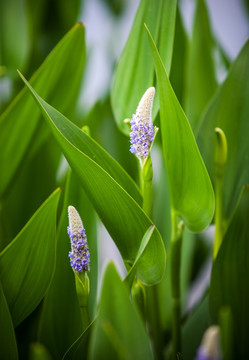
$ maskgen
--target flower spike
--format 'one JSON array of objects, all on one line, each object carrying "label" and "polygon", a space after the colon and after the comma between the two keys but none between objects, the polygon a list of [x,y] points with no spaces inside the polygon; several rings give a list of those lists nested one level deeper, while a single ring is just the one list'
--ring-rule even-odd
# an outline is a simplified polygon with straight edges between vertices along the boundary
[{"label": "flower spike", "polygon": [[69,252],[70,264],[73,269],[78,273],[85,271],[90,271],[89,263],[90,265],[90,254],[88,250],[87,238],[85,232],[82,221],[77,211],[73,206],[68,206],[69,225],[67,229],[71,242],[71,251]]},{"label": "flower spike", "polygon": [[130,148],[130,152],[135,154],[139,159],[145,159],[149,154],[151,144],[154,140],[154,131],[152,121],[152,111],[153,101],[155,93],[155,87],[149,87],[141,99],[138,106],[135,115],[134,113],[130,122],[131,127],[130,138],[131,147]]}]

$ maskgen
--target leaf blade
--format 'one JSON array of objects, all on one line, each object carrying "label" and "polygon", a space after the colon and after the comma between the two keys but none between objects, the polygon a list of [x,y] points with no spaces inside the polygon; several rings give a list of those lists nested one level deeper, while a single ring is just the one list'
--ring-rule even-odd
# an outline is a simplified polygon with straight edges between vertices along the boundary
[{"label": "leaf blade", "polygon": [[60,192],[58,188],[41,206],[22,230],[17,236],[0,254],[0,272],[4,291],[10,310],[14,325],[16,326],[30,314],[36,307],[44,296],[52,277],[55,263],[55,242],[56,220],[56,213]]},{"label": "leaf blade", "polygon": [[167,172],[171,202],[173,208],[184,220],[189,229],[194,232],[200,232],[211,222],[214,211],[214,195],[211,182],[197,146],[192,130],[171,86],[163,64],[155,44],[147,28],[150,45],[154,60],[159,87],[160,111],[160,118],[163,146],[164,159]]},{"label": "leaf blade", "polygon": [[[38,96],[27,81],[22,77],[42,111],[42,112],[50,127],[55,138],[72,168],[78,176],[83,187],[108,231],[118,247],[123,257],[124,261],[132,262],[134,261],[142,238],[145,232],[152,224],[151,220],[146,215],[138,204],[128,193],[99,163],[98,152],[103,153],[99,145],[95,154],[94,149],[95,143],[91,141],[89,136],[81,132],[80,133],[78,128]],[[162,278],[165,269],[166,261],[166,255],[164,246],[160,234],[156,228],[153,234],[153,239],[145,250],[144,255],[149,258],[151,253],[156,252],[161,262],[152,264],[151,272],[143,271],[143,268],[139,268],[138,272],[141,281],[149,285],[156,283]],[[72,139],[74,133],[76,138],[81,139],[88,137],[89,142],[93,147],[93,152],[84,152],[84,148],[83,143],[78,142],[76,147]],[[68,135],[65,129],[70,129]]]}]

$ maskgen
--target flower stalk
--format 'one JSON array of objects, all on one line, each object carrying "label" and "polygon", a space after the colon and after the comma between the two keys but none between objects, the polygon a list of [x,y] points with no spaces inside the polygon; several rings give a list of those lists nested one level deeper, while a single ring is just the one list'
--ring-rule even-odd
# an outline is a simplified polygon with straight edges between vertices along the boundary
[{"label": "flower stalk", "polygon": [[[152,219],[153,191],[153,170],[150,152],[159,128],[153,127],[152,118],[152,109],[155,92],[155,88],[150,86],[144,94],[140,101],[135,114],[132,117],[130,124],[131,125],[130,140],[131,145],[130,152],[135,154],[139,161],[139,173],[140,187],[143,198],[143,211]],[[146,289],[146,298],[149,298],[151,306],[149,310],[149,323],[154,345],[155,352],[158,360],[162,359],[163,353],[163,344],[162,335],[158,302],[157,286],[153,286]],[[136,278],[133,286],[136,284]]]}]

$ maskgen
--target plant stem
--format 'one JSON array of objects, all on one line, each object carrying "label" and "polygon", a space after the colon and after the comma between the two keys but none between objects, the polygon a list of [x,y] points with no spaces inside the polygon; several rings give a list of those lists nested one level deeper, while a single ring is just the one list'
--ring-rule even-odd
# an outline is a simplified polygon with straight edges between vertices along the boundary
[{"label": "plant stem", "polygon": [[[156,285],[150,287],[146,289],[147,297],[149,300],[150,307],[149,312],[150,326],[153,339],[154,348],[156,357],[157,360],[163,360],[163,344],[161,324],[159,311],[158,298],[158,290]],[[153,193],[153,172],[152,163],[150,155],[149,155],[144,162],[140,162],[140,186],[143,197],[143,209],[150,219],[152,217]]]},{"label": "plant stem", "polygon": [[173,209],[171,211],[172,224],[171,247],[171,286],[173,306],[172,323],[172,358],[178,358],[181,352],[181,302],[180,279],[181,252],[182,244],[183,226],[183,222],[181,222],[178,227],[177,219],[177,215]]},{"label": "plant stem", "polygon": [[143,197],[143,208],[144,212],[148,215],[148,217],[152,218],[152,214],[153,196],[153,181],[152,183],[153,175],[153,171],[151,157],[149,156],[145,161],[144,163],[141,163],[140,172],[140,186]]},{"label": "plant stem", "polygon": [[84,332],[88,326],[90,323],[90,319],[88,306],[89,286],[89,279],[86,271],[81,274],[75,274],[75,279],[76,291],[80,307],[81,317],[83,329]]}]

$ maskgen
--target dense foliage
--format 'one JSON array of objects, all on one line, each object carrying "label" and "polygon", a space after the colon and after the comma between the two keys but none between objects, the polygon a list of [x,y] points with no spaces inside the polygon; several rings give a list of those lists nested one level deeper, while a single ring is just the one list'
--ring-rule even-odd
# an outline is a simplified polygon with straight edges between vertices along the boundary
[{"label": "dense foliage", "polygon": [[[191,37],[187,35],[176,0],[141,0],[128,39],[113,73],[113,80],[109,93],[95,104],[87,115],[78,104],[86,61],[85,28],[82,23],[76,23],[80,2],[38,1],[36,11],[30,1],[4,1],[2,8],[0,83],[6,82],[11,86],[1,90],[0,147],[0,359],[189,359],[246,359],[249,348],[247,338],[249,331],[249,221],[249,41],[245,44],[232,64],[213,35],[205,0],[197,0]],[[120,253],[126,273],[122,279],[113,262],[107,264],[102,275],[99,270],[102,241],[100,223],[104,225]],[[68,208],[76,208],[81,217],[78,234],[73,225],[68,224]],[[117,18],[123,12],[124,2],[106,2]],[[202,335],[214,324],[216,336]],[[81,266],[77,265],[77,249],[81,246]],[[221,84],[217,78],[220,71],[227,74]],[[50,18],[52,3],[58,24]],[[151,96],[140,100],[148,88]]]}]

